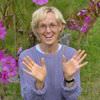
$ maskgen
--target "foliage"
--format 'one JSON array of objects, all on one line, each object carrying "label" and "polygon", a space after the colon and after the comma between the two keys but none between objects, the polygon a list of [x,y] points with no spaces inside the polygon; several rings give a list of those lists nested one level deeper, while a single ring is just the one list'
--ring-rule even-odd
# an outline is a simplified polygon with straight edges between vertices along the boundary
[{"label": "foliage", "polygon": [[85,8],[81,10],[77,13],[68,19],[67,22],[66,28],[70,29],[71,30],[75,30],[79,32],[78,42],[78,46],[80,46],[81,40],[83,36],[87,36],[88,32],[93,26],[96,21],[96,20],[100,15],[100,4],[99,6],[100,1],[90,0],[90,1],[87,8]]}]

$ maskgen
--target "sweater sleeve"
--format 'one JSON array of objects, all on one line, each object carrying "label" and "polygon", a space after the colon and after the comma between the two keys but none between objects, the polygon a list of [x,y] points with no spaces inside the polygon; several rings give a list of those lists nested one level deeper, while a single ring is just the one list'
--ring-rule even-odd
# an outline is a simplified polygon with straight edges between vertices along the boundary
[{"label": "sweater sleeve", "polygon": [[69,87],[64,86],[64,81],[63,79],[62,88],[62,93],[65,99],[66,100],[78,100],[78,96],[79,96],[81,92],[80,81],[80,73],[78,71],[74,77],[75,81],[74,86],[69,88]]},{"label": "sweater sleeve", "polygon": [[24,99],[25,100],[34,100],[32,99],[37,100],[44,100],[44,97],[46,92],[47,86],[46,81],[44,87],[44,88],[40,90],[37,90],[35,87],[35,83],[34,85],[35,81],[34,78],[26,73],[23,69],[26,68],[22,63],[22,61],[24,57],[23,55],[20,55],[18,63],[19,65],[19,70],[20,82],[21,90],[21,94]]}]

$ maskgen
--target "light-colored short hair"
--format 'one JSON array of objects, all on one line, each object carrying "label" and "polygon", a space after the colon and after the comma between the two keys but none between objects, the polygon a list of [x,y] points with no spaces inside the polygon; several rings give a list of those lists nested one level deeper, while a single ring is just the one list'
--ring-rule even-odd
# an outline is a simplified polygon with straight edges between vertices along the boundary
[{"label": "light-colored short hair", "polygon": [[50,7],[44,6],[40,8],[34,12],[33,12],[32,16],[32,20],[31,24],[32,30],[35,36],[38,37],[38,34],[36,32],[37,26],[38,28],[39,21],[40,21],[45,18],[48,12],[50,12],[54,13],[55,17],[56,17],[57,21],[63,24],[67,24],[66,23],[61,12],[56,8],[54,7]]}]

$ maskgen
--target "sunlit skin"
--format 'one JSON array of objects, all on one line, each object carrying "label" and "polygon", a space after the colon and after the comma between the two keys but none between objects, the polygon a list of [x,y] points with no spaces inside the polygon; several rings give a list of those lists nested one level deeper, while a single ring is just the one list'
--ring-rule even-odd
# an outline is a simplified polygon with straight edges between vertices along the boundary
[{"label": "sunlit skin", "polygon": [[[58,47],[58,39],[61,29],[62,31],[63,26],[60,22],[59,24],[56,19],[54,14],[50,12],[49,12],[46,17],[46,18],[40,21],[39,23],[39,27],[37,29],[38,34],[39,32],[40,40],[40,45],[39,43],[41,50],[47,54],[56,53],[56,51]],[[87,64],[89,62],[86,62],[82,61],[86,58],[87,54],[86,55],[85,50],[78,50],[74,56],[69,60],[66,59],[64,55],[62,55],[62,62],[63,66],[64,78],[68,80],[72,79],[75,73]],[[28,56],[24,58],[23,63],[27,68],[29,70],[25,70],[25,72],[33,76],[36,80],[37,84],[41,85],[40,86],[40,88],[43,87],[43,84],[45,80],[47,74],[45,60],[44,58],[41,58],[41,66],[37,64]],[[56,26],[53,26],[54,25]]]},{"label": "sunlit skin", "polygon": [[[47,53],[47,52],[50,53],[50,52],[53,53],[57,50],[58,44],[58,39],[61,29],[62,31],[63,26],[60,22],[59,24],[58,21],[56,19],[54,14],[49,12],[46,17],[47,18],[45,18],[39,22],[39,30],[38,28],[37,33],[39,33],[40,41],[40,46],[43,51]],[[45,26],[45,31],[44,29]]]}]

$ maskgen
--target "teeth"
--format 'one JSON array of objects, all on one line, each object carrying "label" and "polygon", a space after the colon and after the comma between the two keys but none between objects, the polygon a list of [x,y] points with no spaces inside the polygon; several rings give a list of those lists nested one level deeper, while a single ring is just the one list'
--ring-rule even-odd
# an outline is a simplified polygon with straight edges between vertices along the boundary
[{"label": "teeth", "polygon": [[52,38],[54,36],[51,34],[49,35],[45,35],[46,38]]},{"label": "teeth", "polygon": [[46,36],[46,38],[51,38],[53,36]]}]

